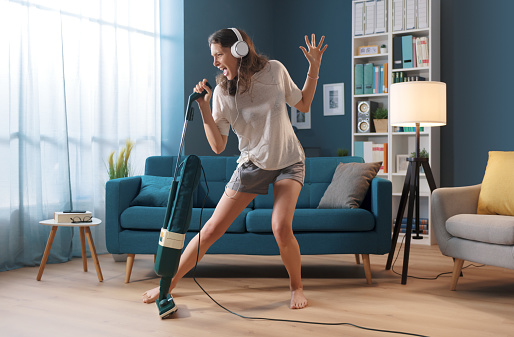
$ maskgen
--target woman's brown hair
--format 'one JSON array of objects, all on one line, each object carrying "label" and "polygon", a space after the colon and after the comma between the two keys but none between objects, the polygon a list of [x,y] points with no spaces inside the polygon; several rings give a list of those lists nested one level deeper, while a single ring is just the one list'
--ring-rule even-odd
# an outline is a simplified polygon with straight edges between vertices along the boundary
[{"label": "woman's brown hair", "polygon": [[[240,64],[239,76],[229,81],[223,74],[218,75],[215,82],[226,92],[233,96],[236,94],[237,86],[238,84],[241,89],[240,93],[243,93],[250,89],[251,77],[256,73],[264,68],[268,61],[267,57],[256,52],[254,44],[247,34],[243,30],[238,29],[243,39],[247,44],[249,48],[249,54],[239,60]],[[212,34],[208,39],[209,47],[213,44],[220,44],[221,46],[230,48],[234,43],[238,41],[236,34],[230,29],[221,29]]]}]

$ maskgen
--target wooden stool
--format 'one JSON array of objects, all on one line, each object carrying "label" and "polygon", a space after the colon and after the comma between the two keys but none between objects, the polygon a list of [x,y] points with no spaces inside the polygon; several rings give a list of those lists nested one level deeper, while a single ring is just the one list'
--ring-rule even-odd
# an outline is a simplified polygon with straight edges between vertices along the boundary
[{"label": "wooden stool", "polygon": [[58,223],[53,219],[41,221],[40,224],[52,226],[52,228],[47,243],[36,280],[40,281],[49,255],[52,244],[56,234],[57,228],[61,226],[68,227],[79,227],[82,255],[83,267],[85,272],[87,272],[87,261],[85,241],[85,236],[87,238],[99,281],[102,282],[103,278],[98,258],[89,226],[96,226],[100,224],[101,220],[97,218],[92,218],[92,222],[64,223]]}]

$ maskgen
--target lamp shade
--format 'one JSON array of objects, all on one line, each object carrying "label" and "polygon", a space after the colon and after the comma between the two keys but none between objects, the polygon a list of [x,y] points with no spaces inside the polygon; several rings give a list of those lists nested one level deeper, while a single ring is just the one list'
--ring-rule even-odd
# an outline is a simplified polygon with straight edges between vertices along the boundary
[{"label": "lamp shade", "polygon": [[415,81],[411,82],[405,82],[392,84],[390,88],[390,93],[389,114],[390,124],[394,126],[416,126],[416,123],[420,123],[420,126],[441,126],[446,125],[446,83],[433,81]]}]

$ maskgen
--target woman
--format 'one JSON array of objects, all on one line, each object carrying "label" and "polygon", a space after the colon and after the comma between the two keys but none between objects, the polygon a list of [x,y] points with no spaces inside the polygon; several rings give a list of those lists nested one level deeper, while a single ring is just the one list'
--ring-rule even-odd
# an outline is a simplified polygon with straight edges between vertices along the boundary
[{"label": "woman", "polygon": [[[206,85],[204,80],[195,86],[194,91],[198,93],[206,90],[207,94],[197,100],[202,115],[206,136],[211,147],[216,154],[220,154],[226,147],[230,126],[238,136],[240,153],[239,164],[225,190],[212,216],[201,230],[200,259],[217,239],[221,237],[236,218],[258,194],[267,194],[269,184],[273,183],[274,201],[272,217],[272,229],[279,248],[282,260],[289,274],[291,295],[290,308],[299,309],[306,307],[308,302],[304,295],[301,277],[301,257],[298,243],[293,234],[292,221],[296,204],[303,182],[305,170],[303,150],[293,131],[287,110],[286,103],[302,112],[308,112],[315,93],[321,60],[327,45],[322,48],[324,36],[316,46],[314,33],[310,41],[305,35],[307,48],[300,47],[309,63],[306,81],[302,90],[295,85],[284,66],[278,61],[269,61],[263,56],[256,53],[253,43],[246,33],[235,28],[219,30],[209,37],[209,44],[214,61],[213,65],[223,71],[217,78],[217,85],[213,93]],[[170,293],[178,282],[196,263],[199,239],[197,234],[183,252],[177,273],[171,282]],[[159,295],[159,286],[144,293],[142,298],[145,303],[154,302]],[[233,52],[230,47],[243,41],[246,45],[236,47],[242,51]],[[213,96],[212,112],[209,104]]]}]

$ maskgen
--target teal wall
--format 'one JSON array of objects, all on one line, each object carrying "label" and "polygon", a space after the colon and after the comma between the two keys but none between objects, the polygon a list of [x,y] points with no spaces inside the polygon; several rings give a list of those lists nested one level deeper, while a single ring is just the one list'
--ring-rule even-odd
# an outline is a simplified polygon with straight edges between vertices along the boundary
[{"label": "teal wall", "polygon": [[[330,45],[323,59],[317,92],[311,109],[312,113],[311,130],[298,130],[298,138],[304,147],[319,147],[323,156],[334,156],[338,147],[351,149],[350,127],[344,127],[351,124],[350,86],[351,72],[351,33],[351,20],[344,20],[345,13],[351,13],[351,1],[327,0],[321,2],[316,14],[312,14],[312,2],[306,0],[292,1],[288,0],[250,1],[227,0],[221,1],[194,0],[185,2],[185,86],[187,94],[199,80],[206,78],[212,83],[218,71],[212,64],[212,59],[207,43],[207,37],[216,30],[234,26],[245,30],[253,39],[258,51],[273,59],[277,59],[285,65],[296,84],[302,89],[309,65],[298,46],[305,45],[304,35],[314,33],[319,37],[326,34],[326,43]],[[346,116],[323,117],[323,84],[345,82]],[[199,110],[195,115],[195,119],[188,127],[185,152],[206,155],[213,154],[206,140]],[[231,133],[227,147],[222,155],[239,155],[236,137]],[[324,6],[330,10],[323,11]]]},{"label": "teal wall", "polygon": [[514,10],[514,0],[496,0],[492,1],[476,0],[442,0],[441,5],[441,80],[447,83],[447,125],[441,129],[441,186],[460,186],[481,183],[487,163],[488,150],[514,151],[514,110],[512,106],[514,95],[514,69],[511,64],[514,53],[512,14]]},{"label": "teal wall", "polygon": [[[218,1],[196,0],[167,0],[183,3],[183,54],[184,58],[183,77],[178,76],[173,94],[163,88],[163,102],[167,101],[166,95],[182,96],[182,102],[175,101],[177,108],[163,111],[163,121],[173,119],[174,125],[163,126],[163,154],[177,154],[168,150],[178,146],[180,135],[172,128],[182,127],[184,102],[197,81],[206,78],[213,83],[217,70],[213,66],[206,38],[217,29],[234,26],[245,29],[253,39],[259,51],[285,64],[297,85],[301,88],[304,82],[308,64],[298,47],[304,44],[303,36],[312,32],[319,36],[324,34],[329,47],[323,59],[317,91],[312,106],[312,128],[308,130],[298,130],[298,137],[304,147],[319,147],[323,156],[334,156],[337,148],[350,148],[351,134],[351,0],[271,0],[249,1],[228,0]],[[510,100],[514,86],[512,82],[514,71],[509,62],[514,50],[514,44],[510,43],[514,32],[511,22],[511,15],[514,11],[514,0],[441,0],[441,80],[447,83],[448,97],[448,125],[441,128],[441,186],[462,186],[481,182],[485,170],[488,150],[514,150],[514,137],[511,128],[514,123],[514,113],[511,109]],[[323,83],[345,83],[345,105],[346,115],[324,117],[322,109]],[[205,138],[200,114],[198,110],[188,129],[185,152],[206,155],[213,154]],[[238,155],[236,137],[232,134],[224,155]],[[163,57],[163,64],[169,61]]]}]

